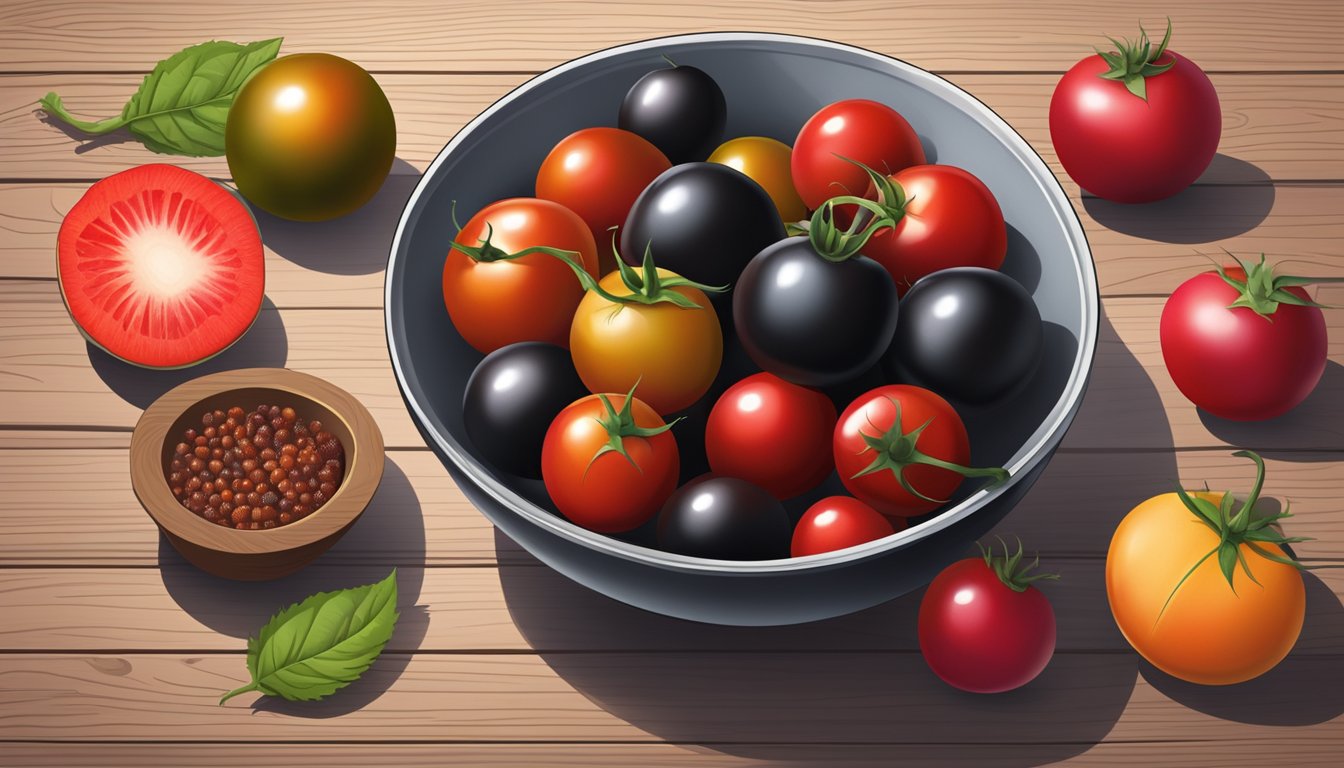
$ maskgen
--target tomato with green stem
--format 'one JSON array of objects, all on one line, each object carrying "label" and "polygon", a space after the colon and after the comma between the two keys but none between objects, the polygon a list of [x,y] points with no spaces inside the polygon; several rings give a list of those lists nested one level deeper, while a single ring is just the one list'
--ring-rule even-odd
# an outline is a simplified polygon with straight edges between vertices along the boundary
[{"label": "tomato with green stem", "polygon": [[886,515],[908,517],[929,512],[946,502],[966,478],[987,478],[995,485],[1006,481],[1010,474],[1002,468],[970,468],[970,439],[959,413],[943,398],[929,390],[909,385],[886,385],[873,389],[856,399],[839,418],[833,439],[836,468],[843,485],[856,497]]}]

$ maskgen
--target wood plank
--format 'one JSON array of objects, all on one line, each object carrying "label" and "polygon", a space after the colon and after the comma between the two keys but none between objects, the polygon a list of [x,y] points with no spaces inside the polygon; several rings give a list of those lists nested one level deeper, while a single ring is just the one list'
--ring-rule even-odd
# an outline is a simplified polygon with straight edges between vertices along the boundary
[{"label": "wood plank", "polygon": [[[1200,184],[1261,183],[1268,179],[1344,180],[1344,107],[1336,96],[1344,86],[1344,74],[1282,75],[1228,74],[1212,76],[1223,110],[1222,154],[1201,180]],[[11,151],[0,157],[0,178],[43,179],[95,179],[141,163],[165,161],[122,133],[95,139],[41,119],[35,103],[47,91],[57,91],[76,114],[89,120],[116,114],[140,81],[139,75],[80,74],[0,77],[0,144]],[[398,162],[393,173],[418,175],[466,122],[529,77],[525,75],[421,75],[387,74],[378,76],[398,117]],[[990,106],[1022,134],[1072,190],[1057,161],[1049,135],[1046,115],[1057,76],[960,74],[948,78]],[[230,174],[224,158],[173,158],[166,160],[211,176],[226,177]]]},{"label": "wood plank", "polygon": [[[370,765],[394,765],[406,768],[440,768],[445,765],[478,766],[482,768],[535,768],[540,765],[562,768],[599,768],[605,766],[656,768],[732,768],[781,764],[821,767],[839,765],[849,768],[888,768],[895,761],[912,765],[935,765],[944,768],[998,768],[1047,764],[1086,768],[1162,765],[1167,768],[1203,768],[1213,763],[1226,768],[1261,768],[1283,759],[1286,748],[1280,741],[1233,737],[1216,743],[1167,741],[1064,745],[796,745],[735,743],[703,746],[695,744],[476,744],[456,742],[355,744],[230,744],[223,750],[218,743],[191,744],[57,743],[0,742],[0,748],[18,766],[67,768],[72,765],[98,765],[110,768],[148,768],[153,766],[211,768],[245,765],[283,765],[295,768],[366,768]],[[1297,768],[1338,768],[1338,746],[1324,740],[1292,745],[1292,764]]]},{"label": "wood plank", "polygon": [[976,0],[952,0],[937,4],[851,0],[822,4],[790,0],[703,1],[669,6],[648,0],[632,2],[605,0],[558,4],[537,0],[473,0],[442,5],[398,0],[379,4],[376,14],[355,0],[239,0],[227,6],[99,3],[92,0],[15,0],[0,7],[0,72],[118,70],[141,71],[182,46],[208,39],[251,40],[286,34],[284,52],[325,51],[347,56],[374,70],[540,70],[594,50],[633,40],[683,32],[746,29],[811,35],[868,47],[934,70],[1062,70],[1105,41],[1102,35],[1135,36],[1139,20],[1155,32],[1169,12],[1177,29],[1173,47],[1211,70],[1338,69],[1338,40],[1344,33],[1344,18],[1337,4],[1322,0],[1292,0],[1268,6],[1247,0],[1181,7],[1156,0],[1104,5],[1045,0],[1021,7]]},{"label": "wood plank", "polygon": [[[645,651],[746,652],[767,651],[918,651],[917,620],[922,590],[854,615],[797,626],[754,628],[703,625],[656,615],[601,596],[544,567],[508,565],[497,568],[399,568],[398,579],[403,618],[387,650],[402,653],[423,652],[536,651],[546,653]],[[390,566],[337,566],[324,562],[277,583],[239,585],[210,577],[173,558],[165,558],[159,568],[0,569],[0,601],[6,620],[0,630],[0,652],[142,653],[147,652],[238,653],[276,611],[313,593],[377,581],[386,575]],[[1048,557],[1044,566],[1062,578],[1042,588],[1053,606],[1058,623],[1057,649],[1070,652],[1125,652],[1129,647],[1114,625],[1106,598],[1104,560]],[[1344,644],[1344,574],[1329,568],[1308,576],[1308,624],[1293,652],[1300,656],[1338,655]]]},{"label": "wood plank", "polygon": [[[0,499],[0,566],[152,566],[177,562],[148,517],[142,513],[129,485],[124,446],[116,449],[25,448],[0,451]],[[1117,452],[1072,452],[1069,439],[1028,496],[997,529],[1006,537],[1017,536],[1049,557],[1099,557],[1105,552],[1115,525],[1137,502],[1180,485],[1247,492],[1253,476],[1248,461],[1231,456],[1229,451]],[[508,539],[498,535],[458,490],[432,452],[392,450],[380,489],[357,527],[318,562],[336,568],[525,564],[533,562]],[[1344,558],[1344,520],[1338,513],[1339,478],[1344,458],[1336,454],[1273,454],[1267,460],[1266,499],[1289,500],[1295,515],[1288,528],[1290,535],[1315,537],[1297,548],[1307,558]],[[54,498],[46,489],[65,483],[63,494]],[[94,433],[66,432],[65,436],[89,436]],[[71,475],[81,478],[78,484],[67,484]]]},{"label": "wood plank", "polygon": [[635,651],[616,654],[386,655],[358,682],[328,701],[304,704],[254,700],[250,694],[218,707],[219,694],[247,680],[242,655],[0,655],[0,705],[7,739],[155,741],[294,742],[395,740],[760,742],[798,744],[1009,744],[1066,742],[1073,751],[1095,742],[1251,739],[1274,740],[1285,746],[1338,744],[1344,733],[1344,703],[1336,683],[1340,657],[1290,657],[1271,675],[1233,691],[1186,686],[1140,666],[1132,654],[1061,654],[1029,688],[989,698],[959,692],[939,682],[915,653],[851,653],[651,654]]},{"label": "wood plank", "polygon": [[[216,370],[253,365],[286,366],[324,377],[359,397],[375,415],[389,447],[421,447],[423,443],[400,399],[387,355],[382,312],[369,309],[276,310],[265,306],[256,324],[238,344],[205,364],[183,371],[153,372],[128,366],[89,346],[71,325],[54,282],[0,281],[0,375],[6,397],[0,417],[12,427],[23,429],[35,426],[125,428],[133,426],[142,408],[174,384]],[[1236,424],[1201,415],[1174,387],[1162,363],[1156,330],[1162,299],[1117,297],[1105,301],[1105,315],[1088,396],[1069,437],[1071,448],[1144,449],[1239,446],[1265,450],[1338,450],[1344,447],[1344,426],[1338,418],[1337,404],[1344,389],[1344,314],[1329,311],[1331,365],[1313,396],[1287,416],[1265,424]],[[1325,304],[1344,304],[1344,285],[1321,286],[1316,297]]]},{"label": "wood plank", "polygon": [[[1291,274],[1344,277],[1344,257],[1339,248],[1339,210],[1344,209],[1344,186],[1280,185],[1243,187],[1200,186],[1165,204],[1128,208],[1090,199],[1075,203],[1090,242],[1103,295],[1166,294],[1195,272],[1207,270],[1213,257],[1224,258],[1224,247],[1247,259],[1264,251]],[[262,231],[266,242],[267,296],[280,309],[316,307],[382,307],[384,270],[397,221],[416,180],[401,175],[390,180],[369,205],[352,216],[319,225],[293,223],[262,216]],[[54,245],[61,220],[89,185],[80,183],[0,184],[0,278],[56,279]]]}]

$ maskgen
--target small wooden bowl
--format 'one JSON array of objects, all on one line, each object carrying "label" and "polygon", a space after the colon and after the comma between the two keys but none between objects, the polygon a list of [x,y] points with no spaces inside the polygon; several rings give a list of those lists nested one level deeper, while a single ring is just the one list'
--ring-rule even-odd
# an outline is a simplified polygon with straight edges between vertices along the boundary
[{"label": "small wooden bowl", "polygon": [[[192,564],[212,574],[236,580],[255,581],[275,579],[297,571],[331,547],[362,514],[380,482],[384,466],[383,438],[369,411],[350,394],[319,378],[282,368],[255,368],[221,372],[189,381],[167,392],[146,410],[135,427],[130,444],[130,469],[133,489],[140,503],[177,551]],[[318,420],[340,440],[345,450],[345,475],[333,496],[318,510],[300,521],[268,530],[237,530],[210,523],[185,508],[172,494],[166,478],[175,447],[187,428],[200,428],[200,418],[204,411],[239,406],[249,411],[259,402],[294,408],[304,420]]]}]

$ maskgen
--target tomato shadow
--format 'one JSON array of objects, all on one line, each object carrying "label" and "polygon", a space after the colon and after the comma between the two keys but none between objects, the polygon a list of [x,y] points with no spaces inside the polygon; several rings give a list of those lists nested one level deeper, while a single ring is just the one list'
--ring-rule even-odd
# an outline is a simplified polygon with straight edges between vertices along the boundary
[{"label": "tomato shadow", "polygon": [[1288,461],[1334,461],[1339,459],[1338,450],[1344,446],[1344,421],[1339,418],[1339,404],[1344,401],[1344,365],[1328,360],[1321,380],[1311,394],[1294,409],[1277,418],[1264,421],[1236,421],[1220,418],[1197,408],[1200,421],[1214,436],[1232,445],[1257,451],[1267,456]]},{"label": "tomato shadow", "polygon": [[280,313],[268,297],[264,297],[257,319],[240,340],[220,354],[196,366],[173,370],[155,370],[132,365],[117,358],[92,343],[86,343],[89,362],[96,374],[111,390],[125,401],[143,410],[169,390],[181,384],[208,374],[241,368],[260,367],[284,367],[287,360],[288,346],[286,330]]},{"label": "tomato shadow", "polygon": [[1086,194],[1082,200],[1083,206],[1091,217],[1111,230],[1134,236],[1163,242],[1196,244],[1223,240],[1243,234],[1255,228],[1268,216],[1274,204],[1275,190],[1267,173],[1251,163],[1218,153],[1197,184],[1167,199],[1145,204],[1121,204]]},{"label": "tomato shadow", "polygon": [[1328,585],[1308,572],[1304,577],[1306,589],[1306,616],[1302,632],[1294,649],[1278,666],[1256,679],[1231,686],[1201,686],[1174,678],[1145,662],[1140,665],[1140,671],[1146,681],[1160,692],[1184,706],[1224,720],[1269,726],[1305,726],[1328,722],[1344,714],[1344,687],[1340,686],[1342,668],[1338,650],[1344,642],[1344,607]]},{"label": "tomato shadow", "polygon": [[1023,233],[1011,224],[1007,224],[1007,250],[1001,271],[1017,280],[1029,293],[1034,293],[1039,285],[1042,269],[1039,254]]},{"label": "tomato shadow", "polygon": [[309,718],[329,718],[356,711],[381,696],[402,674],[428,630],[427,607],[419,603],[424,578],[425,533],[419,500],[405,472],[389,457],[380,486],[363,515],[334,547],[300,572],[269,582],[238,582],[204,573],[185,561],[160,534],[158,565],[166,592],[182,610],[213,631],[238,639],[238,685],[247,678],[243,656],[247,643],[276,612],[315,593],[363,585],[382,580],[393,566],[398,567],[398,603],[401,615],[386,651],[363,676],[325,701],[291,702],[271,697],[259,697],[252,703],[253,711],[267,711]]},{"label": "tomato shadow", "polygon": [[280,256],[305,268],[330,274],[351,275],[371,274],[386,268],[394,232],[405,204],[420,179],[420,172],[398,157],[385,182],[373,198],[358,210],[333,220],[321,222],[298,222],[277,217],[256,206],[251,206],[266,246]]}]

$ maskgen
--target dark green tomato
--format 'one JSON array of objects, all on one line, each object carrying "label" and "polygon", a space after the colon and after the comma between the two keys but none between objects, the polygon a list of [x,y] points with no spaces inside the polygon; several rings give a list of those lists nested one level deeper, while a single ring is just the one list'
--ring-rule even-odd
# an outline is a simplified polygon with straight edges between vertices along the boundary
[{"label": "dark green tomato", "polygon": [[395,121],[389,102],[374,79],[357,64],[329,54],[295,54],[278,59],[254,75],[237,94],[227,118],[225,142],[228,165],[239,191],[251,202],[279,217],[304,221],[321,221],[350,213],[372,198],[382,185],[392,165],[396,146]]},{"label": "dark green tomato", "polygon": [[733,313],[737,333],[748,353],[762,369],[794,383],[811,387],[826,387],[856,378],[877,363],[890,343],[897,326],[898,308],[897,289],[888,272],[878,263],[860,255],[841,262],[829,262],[818,254],[806,237],[793,237],[771,245],[752,259],[740,276],[733,298]]},{"label": "dark green tomato", "polygon": [[715,286],[731,286],[747,263],[756,253],[785,236],[784,225],[772,200],[760,185],[735,169],[716,163],[690,163],[672,167],[657,177],[636,199],[621,230],[620,249],[623,260],[632,265],[641,264],[646,247],[651,248],[655,264],[697,282]]},{"label": "dark green tomato", "polygon": [[648,73],[635,83],[625,96],[619,111],[618,127],[640,135],[658,148],[674,164],[705,160],[722,139],[726,121],[726,100],[718,84],[702,70],[688,66],[674,66]]},{"label": "dark green tomato", "polygon": [[486,356],[473,371],[466,386],[463,401],[465,430],[478,455],[493,466],[516,475],[541,478],[541,452],[547,430],[560,411],[588,394],[574,368],[569,352],[559,346],[538,342],[522,342],[503,347]]},{"label": "dark green tomato", "polygon": [[791,537],[791,521],[783,505],[766,491],[744,480],[707,475],[692,481],[676,491],[663,505],[658,517],[657,538],[660,548],[673,553],[696,557],[727,560],[762,560],[788,557]]},{"label": "dark green tomato", "polygon": [[1030,294],[1018,282],[1000,272],[974,266],[940,270],[917,281],[902,299],[899,324],[894,341],[882,364],[889,376],[919,384],[949,398],[971,404],[990,403],[1008,395],[1034,374],[1042,355],[1043,331],[1040,314]]}]

